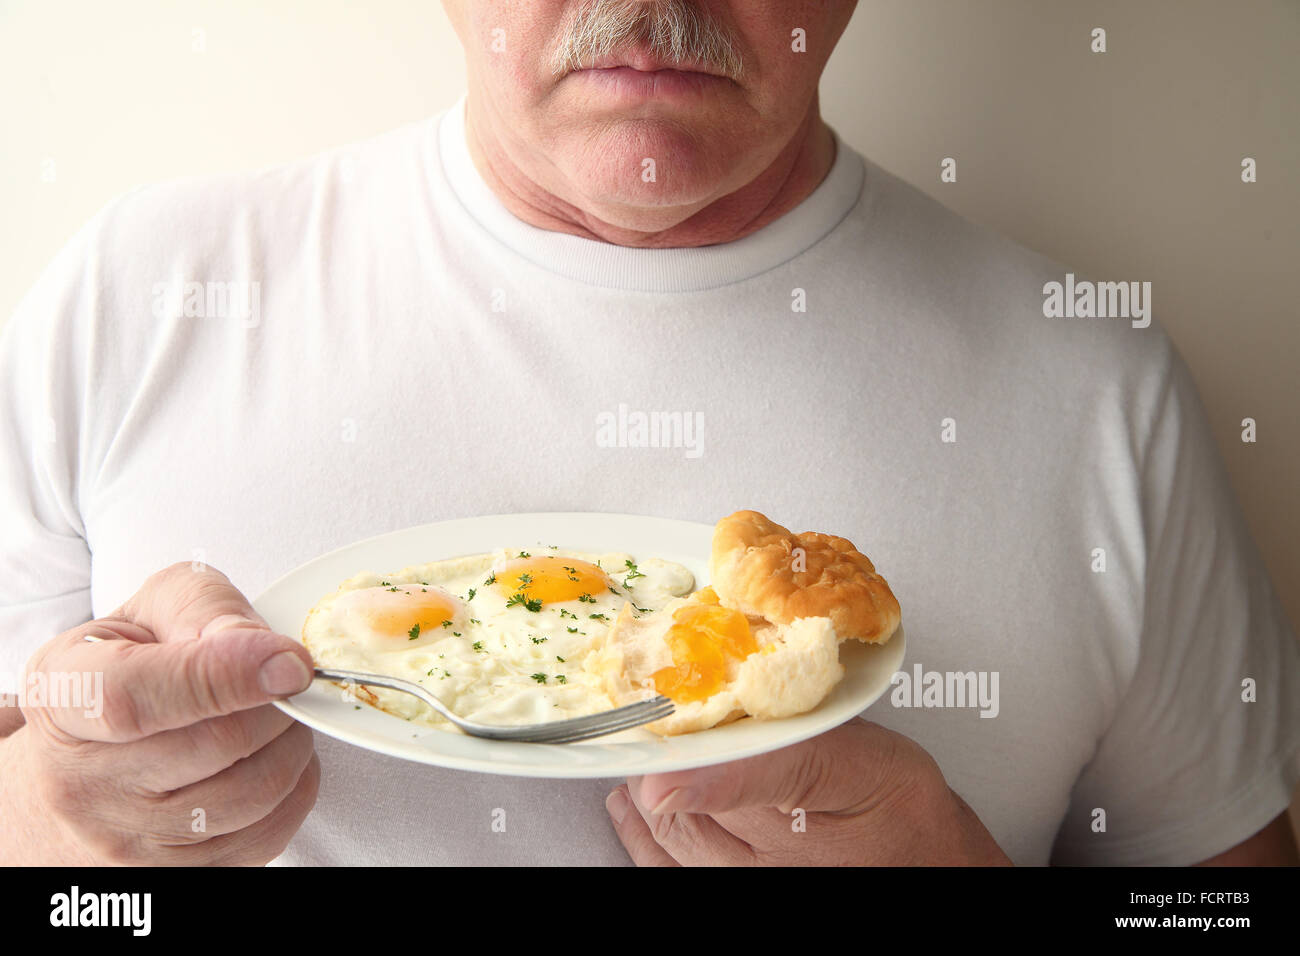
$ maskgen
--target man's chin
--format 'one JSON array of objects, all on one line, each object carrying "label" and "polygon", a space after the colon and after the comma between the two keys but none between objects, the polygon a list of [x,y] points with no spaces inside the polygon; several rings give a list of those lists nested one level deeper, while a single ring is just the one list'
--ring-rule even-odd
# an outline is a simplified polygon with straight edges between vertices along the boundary
[{"label": "man's chin", "polygon": [[661,125],[623,124],[619,128],[602,132],[573,156],[567,171],[569,178],[585,196],[604,205],[624,205],[636,207],[682,207],[703,202],[715,195],[719,184],[727,173],[726,157],[731,151],[718,143],[713,148],[676,128],[666,128]]}]

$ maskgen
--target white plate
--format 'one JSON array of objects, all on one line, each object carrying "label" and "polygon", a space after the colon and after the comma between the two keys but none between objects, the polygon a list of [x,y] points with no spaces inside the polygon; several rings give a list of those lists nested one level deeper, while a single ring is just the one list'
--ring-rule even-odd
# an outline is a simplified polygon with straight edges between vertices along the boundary
[{"label": "white plate", "polygon": [[[746,718],[718,728],[672,737],[659,737],[639,728],[577,744],[549,745],[487,740],[414,724],[366,705],[359,710],[335,686],[320,682],[277,707],[316,730],[366,749],[427,764],[498,774],[550,778],[605,778],[692,768],[760,754],[805,740],[853,718],[884,694],[903,661],[905,646],[902,627],[887,644],[873,647],[849,640],[840,648],[847,675],[826,699],[809,713],[770,722]],[[697,588],[707,584],[712,532],[711,525],[629,515],[584,513],[545,513],[482,517],[429,524],[366,539],[321,556],[280,578],[252,603],[276,630],[297,638],[309,609],[346,579],[362,571],[392,572],[413,564],[536,544],[593,552],[623,552],[678,562],[695,573]]]}]

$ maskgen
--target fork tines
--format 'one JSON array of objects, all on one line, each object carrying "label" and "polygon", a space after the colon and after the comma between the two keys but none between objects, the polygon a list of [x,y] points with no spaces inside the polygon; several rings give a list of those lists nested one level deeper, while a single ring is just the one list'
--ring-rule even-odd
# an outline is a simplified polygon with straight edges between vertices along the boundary
[{"label": "fork tines", "polygon": [[570,743],[605,735],[642,725],[670,715],[676,709],[670,699],[661,696],[619,708],[587,716],[527,726],[494,728],[489,732],[475,734],[498,739],[553,744]]}]

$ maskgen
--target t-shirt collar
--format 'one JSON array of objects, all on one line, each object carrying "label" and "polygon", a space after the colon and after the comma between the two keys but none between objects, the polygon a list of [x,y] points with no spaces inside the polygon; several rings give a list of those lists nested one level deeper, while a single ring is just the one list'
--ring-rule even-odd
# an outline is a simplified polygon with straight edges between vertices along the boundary
[{"label": "t-shirt collar", "polygon": [[830,233],[859,201],[865,175],[864,160],[835,134],[836,158],[827,176],[803,202],[761,229],[733,242],[692,248],[638,249],[539,228],[520,220],[503,205],[483,179],[471,157],[465,137],[466,94],[442,115],[437,125],[438,154],[443,175],[465,213],[496,240],[535,265],[575,281],[598,286],[648,292],[694,292],[733,284],[770,270],[800,255]]}]

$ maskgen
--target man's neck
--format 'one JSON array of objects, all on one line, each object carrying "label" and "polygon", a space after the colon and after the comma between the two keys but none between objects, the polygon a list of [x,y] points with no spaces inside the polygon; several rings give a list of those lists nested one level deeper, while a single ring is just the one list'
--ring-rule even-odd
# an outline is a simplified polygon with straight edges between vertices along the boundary
[{"label": "man's neck", "polygon": [[473,101],[466,110],[466,136],[470,155],[481,176],[507,209],[520,220],[539,228],[625,246],[647,248],[694,247],[730,242],[761,229],[798,205],[821,184],[836,159],[833,133],[821,119],[815,98],[804,121],[773,162],[748,184],[704,206],[668,228],[639,230],[614,225],[544,190],[511,161],[492,134],[490,123],[480,123]]}]

